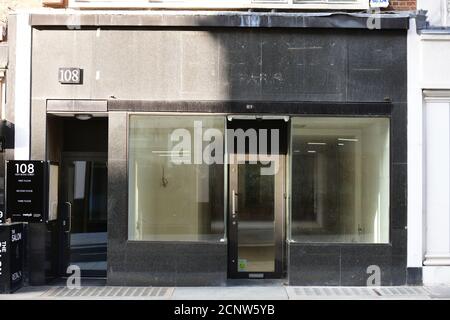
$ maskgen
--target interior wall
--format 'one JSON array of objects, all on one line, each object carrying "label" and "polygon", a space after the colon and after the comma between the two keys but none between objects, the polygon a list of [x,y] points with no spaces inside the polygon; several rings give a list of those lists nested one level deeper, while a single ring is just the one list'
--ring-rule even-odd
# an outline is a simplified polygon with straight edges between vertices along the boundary
[{"label": "interior wall", "polygon": [[[130,170],[137,172],[136,178],[130,181],[130,185],[134,186],[134,190],[130,194],[137,193],[136,200],[130,210],[136,212],[136,230],[138,234],[132,237],[138,239],[158,239],[158,236],[165,236],[172,237],[190,235],[197,235],[199,232],[199,204],[196,200],[192,201],[192,194],[196,195],[198,186],[197,181],[196,170],[184,167],[187,165],[174,165],[169,168],[165,158],[155,156],[145,159],[133,156],[130,160]],[[163,186],[162,182],[163,176],[163,168],[165,168],[164,173],[167,182],[167,186]]]},{"label": "interior wall", "polygon": [[63,146],[63,119],[60,117],[52,116],[48,115],[47,118],[47,131],[46,140],[47,138],[46,146],[47,160],[54,161],[60,163],[61,161],[61,154]]},{"label": "interior wall", "polygon": [[357,222],[358,218],[361,213],[356,206],[358,198],[359,185],[357,185],[357,179],[360,175],[355,163],[359,162],[357,158],[359,154],[356,151],[357,148],[353,144],[349,146],[341,146],[336,148],[338,167],[337,174],[336,187],[339,191],[340,196],[338,202],[339,202],[338,206],[341,220],[339,233],[344,235],[345,242],[352,242],[357,232]]},{"label": "interior wall", "polygon": [[[389,243],[390,218],[390,174],[389,165],[390,161],[389,122],[387,118],[375,119],[356,118],[345,121],[338,118],[322,118],[321,122],[314,124],[314,118],[303,118],[296,124],[306,128],[294,128],[294,168],[293,177],[294,181],[302,181],[301,186],[295,186],[293,192],[293,228],[300,228],[300,238],[306,241],[321,241],[344,242]],[[307,218],[308,215],[316,217],[312,220]],[[306,208],[315,214],[304,212]],[[307,194],[314,193],[314,198]],[[309,167],[312,160],[313,167]]]},{"label": "interior wall", "polygon": [[93,152],[104,153],[108,152],[108,121],[106,117],[93,118],[89,120],[78,120],[73,117],[64,117],[48,115],[46,126],[47,130],[46,135],[46,152],[47,160],[61,162],[63,152]]},{"label": "interior wall", "polygon": [[[197,131],[192,127],[194,119],[186,116],[186,120],[176,121],[170,118],[166,119],[157,119],[150,117],[137,116],[132,118],[130,131],[129,174],[129,214],[130,220],[128,234],[130,239],[137,240],[192,240],[203,239],[211,235],[218,235],[223,228],[223,215],[217,213],[222,213],[224,200],[223,185],[223,164],[211,165],[203,163],[195,165],[195,141],[190,141],[192,150],[181,158],[189,163],[176,164],[177,157],[174,162],[171,156],[174,146],[178,146],[179,141],[171,141],[171,133],[180,126],[192,139]],[[199,119],[206,128],[214,128],[218,130],[223,124],[222,119],[212,118],[210,119]]]},{"label": "interior wall", "polygon": [[362,129],[362,191],[362,223],[363,233],[367,241],[372,242],[380,242],[385,243],[389,242],[389,209],[390,197],[389,190],[390,186],[389,179],[389,156],[390,152],[389,133],[389,124],[385,121],[378,121]]}]

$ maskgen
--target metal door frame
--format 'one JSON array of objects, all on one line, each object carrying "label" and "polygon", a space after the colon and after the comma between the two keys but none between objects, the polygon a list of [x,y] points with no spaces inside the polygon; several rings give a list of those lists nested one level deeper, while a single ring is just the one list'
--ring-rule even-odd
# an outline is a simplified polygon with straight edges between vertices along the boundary
[{"label": "metal door frame", "polygon": [[[278,155],[279,169],[275,175],[274,188],[275,195],[274,195],[275,247],[275,265],[274,272],[242,272],[238,271],[238,212],[235,214],[237,203],[236,197],[239,193],[238,186],[238,166],[243,163],[235,163],[229,160],[233,157],[237,156],[237,152],[227,153],[228,173],[228,212],[227,216],[228,232],[228,277],[234,279],[279,279],[284,277],[285,254],[286,222],[286,154],[281,153]],[[280,139],[288,139],[288,136],[285,137],[280,135]],[[247,160],[249,155],[244,155]]]}]

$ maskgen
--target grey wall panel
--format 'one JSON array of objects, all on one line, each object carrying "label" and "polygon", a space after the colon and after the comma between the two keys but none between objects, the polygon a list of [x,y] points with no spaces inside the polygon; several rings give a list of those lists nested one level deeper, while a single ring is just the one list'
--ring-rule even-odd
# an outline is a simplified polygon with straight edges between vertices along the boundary
[{"label": "grey wall panel", "polygon": [[406,34],[401,32],[391,32],[387,31],[383,33],[375,32],[363,32],[359,31],[354,33],[353,41],[348,41],[348,101],[381,101],[385,99],[389,99],[395,102],[406,102],[407,98],[407,81],[406,38]]},{"label": "grey wall panel", "polygon": [[227,272],[227,243],[152,242],[144,241],[128,241],[128,196],[127,191],[128,187],[127,176],[127,123],[128,115],[124,112],[109,112],[108,135],[108,252],[107,256],[108,262],[108,284],[113,285],[222,285],[226,282]]},{"label": "grey wall panel", "polygon": [[127,254],[126,250],[128,217],[127,186],[128,186],[127,179],[127,114],[123,112],[110,112],[108,119],[108,218],[108,238],[107,267],[108,279],[114,284],[121,285],[125,284],[125,280],[122,275],[126,273],[126,260]]},{"label": "grey wall panel", "polygon": [[[68,99],[84,97],[84,99],[91,99],[95,97],[95,81],[96,70],[94,57],[96,44],[95,37],[95,31],[73,31],[67,29],[63,31],[55,30],[41,30],[33,29],[32,66],[32,98],[63,98]],[[58,81],[58,69],[61,67],[71,67],[74,66],[79,67],[84,69],[83,80],[83,85],[74,85],[60,84]]]},{"label": "grey wall panel", "polygon": [[[367,286],[369,277],[373,273],[367,272],[369,266],[377,266],[380,268],[381,284],[382,286],[392,285],[397,278],[402,277],[406,274],[406,268],[404,265],[402,269],[395,269],[396,265],[392,260],[392,247],[388,245],[352,244],[323,244],[289,243],[290,260],[288,268],[288,277],[289,285],[312,286]],[[404,284],[406,283],[403,279],[394,283]],[[393,275],[393,272],[398,270],[399,274]]]},{"label": "grey wall panel", "polygon": [[82,100],[47,100],[47,112],[107,112],[107,101]]},{"label": "grey wall panel", "polygon": [[[107,99],[113,96],[120,99],[157,100],[249,100],[292,101],[382,101],[388,97],[393,101],[406,101],[406,96],[404,84],[406,77],[406,35],[404,31],[370,31],[337,29],[332,32],[318,29],[225,29],[197,30],[171,29],[139,30],[107,29],[58,30],[34,29],[33,62],[33,97],[44,97],[58,99]],[[84,83],[80,85],[65,85],[58,83],[58,67],[79,67],[84,69]]]},{"label": "grey wall panel", "polygon": [[[213,285],[220,286],[226,284],[227,276],[227,247],[226,243],[171,242],[150,242],[130,241],[126,243],[126,259],[121,262],[108,259],[109,266],[108,279],[108,284],[114,285],[117,284],[136,285],[140,286],[144,285],[161,286],[192,286]],[[125,263],[125,270],[117,272],[116,270],[120,270],[121,263]],[[116,251],[113,255],[118,256]]]},{"label": "grey wall panel", "polygon": [[[271,12],[217,11],[198,11],[194,10],[176,11],[155,11],[136,12],[131,11],[126,14],[116,13],[112,11],[95,13],[60,13],[56,15],[48,12],[36,13],[31,14],[31,24],[37,26],[65,26],[69,25],[90,26],[115,26],[129,27],[136,26],[143,27],[168,26],[191,27],[205,26],[210,27],[228,27],[251,28],[267,27],[272,28],[346,28],[367,29],[368,18],[374,17],[374,13],[352,12],[325,12],[321,13],[315,12]],[[398,13],[380,16],[380,29],[408,29],[410,13],[406,12],[396,12]]]},{"label": "grey wall panel", "polygon": [[46,125],[47,127],[46,118],[47,117],[46,110],[46,99],[32,99],[31,118],[31,138],[30,142],[31,152],[30,154],[31,160],[39,160],[46,159]]}]

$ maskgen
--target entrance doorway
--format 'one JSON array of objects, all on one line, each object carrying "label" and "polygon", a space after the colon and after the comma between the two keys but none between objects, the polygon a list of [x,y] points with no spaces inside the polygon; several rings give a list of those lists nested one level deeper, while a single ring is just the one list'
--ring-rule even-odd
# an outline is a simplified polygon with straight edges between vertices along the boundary
[{"label": "entrance doorway", "polygon": [[83,276],[106,276],[107,234],[107,153],[80,153],[64,153],[61,164],[62,170],[61,200],[66,207],[66,225],[64,242],[68,253],[67,261],[71,265],[77,265],[81,270]]},{"label": "entrance doorway", "polygon": [[[284,273],[285,247],[285,162],[287,150],[287,122],[283,120],[231,120],[227,129],[234,129],[234,141],[230,141],[230,134],[228,143],[233,143],[230,149],[229,158],[229,214],[228,218],[229,260],[228,266],[230,278],[251,278],[255,279],[272,278],[282,278]],[[244,134],[245,140],[238,135]],[[239,143],[245,143],[239,147]]]},{"label": "entrance doorway", "polygon": [[59,228],[59,255],[60,275],[65,276],[69,265],[80,267],[82,277],[106,277],[107,260],[107,177],[108,121],[106,117],[97,117],[87,120],[79,120],[72,116],[52,116],[48,117],[48,158],[60,163],[59,206],[58,224]]}]

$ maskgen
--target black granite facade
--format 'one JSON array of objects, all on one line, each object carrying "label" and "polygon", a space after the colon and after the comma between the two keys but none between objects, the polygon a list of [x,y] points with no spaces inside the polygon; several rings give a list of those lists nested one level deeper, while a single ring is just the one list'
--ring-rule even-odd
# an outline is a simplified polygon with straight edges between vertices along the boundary
[{"label": "black granite facade", "polygon": [[[83,15],[81,30],[67,30],[64,15],[32,16],[33,42],[31,152],[33,160],[46,158],[46,134],[47,114],[55,105],[51,101],[63,105],[63,111],[80,112],[88,107],[108,114],[108,285],[225,285],[227,281],[228,242],[141,242],[128,240],[128,225],[127,120],[130,112],[150,112],[259,113],[281,115],[388,116],[391,122],[390,197],[390,244],[312,244],[288,242],[286,271],[290,285],[366,285],[368,265],[378,265],[381,270],[381,280],[384,285],[400,285],[420,281],[420,271],[406,269],[407,181],[407,18],[383,18],[381,30],[366,30],[366,17],[353,17],[345,15],[308,17],[270,13],[257,25],[252,24],[251,13],[245,13],[244,20],[236,13],[227,13],[225,17],[203,18],[165,15],[136,17],[120,14],[121,24],[110,26],[115,20],[101,14]],[[86,78],[83,86],[69,87],[50,81],[57,66],[78,64],[86,67]],[[36,261],[45,262],[37,256],[43,253],[46,237],[44,229],[38,228],[35,252]],[[50,45],[61,49],[61,54],[56,58],[47,52]],[[37,283],[43,281],[45,270],[39,270]],[[102,70],[101,80],[95,80],[95,70]],[[67,103],[69,99],[83,101],[82,105]],[[100,39],[95,34],[97,26],[102,29]],[[118,77],[117,60],[123,66]],[[137,20],[146,25],[133,25]]]},{"label": "black granite facade", "polygon": [[[407,283],[406,255],[406,188],[407,184],[406,123],[406,32],[402,30],[369,31],[365,30],[336,30],[332,32],[314,29],[298,31],[262,30],[242,31],[241,43],[274,42],[268,51],[267,66],[252,63],[253,51],[247,52],[247,67],[240,71],[249,76],[261,68],[268,68],[270,74],[284,71],[292,82],[284,87],[276,86],[268,80],[258,88],[237,86],[239,79],[232,74],[228,77],[237,83],[230,84],[230,101],[172,101],[128,100],[112,99],[108,101],[108,111],[115,111],[109,118],[109,214],[108,283],[124,285],[224,285],[227,281],[227,243],[179,242],[136,242],[127,240],[127,177],[126,130],[127,112],[180,112],[271,113],[296,115],[377,116],[387,116],[391,118],[390,201],[390,244],[310,244],[288,242],[287,275],[290,285],[326,285],[361,286],[366,285],[368,276],[367,268],[374,264],[381,268],[381,285],[403,285]],[[305,44],[306,39],[314,39],[316,45],[328,49],[316,55],[302,55],[305,75],[310,80],[306,83],[294,72],[289,71],[295,58],[282,54],[283,39]],[[211,30],[213,34],[236,51],[233,32],[221,30],[216,34]],[[249,104],[254,105],[250,112],[245,106]]]},{"label": "black granite facade", "polygon": [[109,285],[151,285],[172,286],[195,285],[225,285],[227,276],[227,243],[187,242],[162,242],[128,241],[128,199],[126,190],[128,185],[127,176],[126,129],[127,113],[115,113],[109,115],[108,190],[108,270],[107,279]]}]

